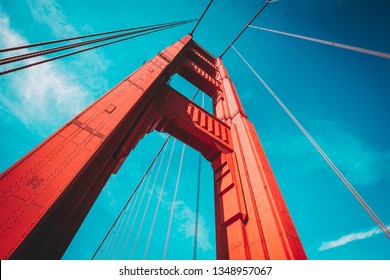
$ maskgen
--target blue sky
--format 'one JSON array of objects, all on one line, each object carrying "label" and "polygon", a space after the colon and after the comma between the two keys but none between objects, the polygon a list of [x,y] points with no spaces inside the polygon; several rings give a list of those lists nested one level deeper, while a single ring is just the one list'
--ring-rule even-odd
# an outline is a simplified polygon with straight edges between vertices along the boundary
[{"label": "blue sky", "polygon": [[[389,83],[390,67],[389,60],[300,40],[249,28],[235,46],[290,109],[386,224],[390,225],[389,187],[390,179]],[[376,226],[334,173],[236,54],[231,50],[222,58],[240,95],[246,111],[257,130],[306,251],[309,259],[390,259],[390,241],[374,227]],[[25,154],[77,113],[163,49],[191,31],[193,24],[151,35],[0,77],[0,168],[1,172]],[[0,48],[84,34],[199,17],[208,1],[108,1],[12,0],[0,0]],[[252,25],[259,26],[389,53],[390,49],[389,1],[337,0],[319,1],[305,0],[295,1],[281,0],[268,6]],[[65,255],[64,259],[89,259],[167,135],[154,133],[145,137],[131,154],[119,173],[111,178]],[[206,16],[194,34],[194,39],[214,55],[219,55],[264,2],[255,0],[239,1],[215,0]],[[167,259],[191,259],[197,173],[197,153],[186,146],[184,162]],[[203,159],[198,254],[199,259],[215,259],[214,215],[212,191],[212,177],[210,165]],[[172,161],[147,258],[161,259],[182,146],[176,142]],[[121,240],[121,245],[107,249],[111,255],[130,256],[142,216],[141,209],[129,238],[118,230],[116,241]],[[145,217],[133,258],[142,258],[154,212],[150,210]],[[171,85],[190,98],[196,89],[175,76]],[[165,167],[173,142],[171,141],[165,155],[155,189],[160,191]],[[129,231],[135,218],[125,218],[120,224]],[[157,204],[158,191],[151,195],[150,209]],[[152,176],[142,205],[146,204],[154,177]],[[206,108],[210,111],[210,100],[206,99]],[[201,103],[201,95],[195,101]],[[138,211],[135,204],[133,215]],[[125,243],[129,246],[122,250]]]}]

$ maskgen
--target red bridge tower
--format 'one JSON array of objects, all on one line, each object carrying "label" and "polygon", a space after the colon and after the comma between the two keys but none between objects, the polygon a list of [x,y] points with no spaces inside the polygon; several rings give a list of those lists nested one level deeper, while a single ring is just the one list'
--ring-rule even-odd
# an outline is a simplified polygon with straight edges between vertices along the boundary
[{"label": "red bridge tower", "polygon": [[[202,153],[205,158],[211,162],[214,173],[217,259],[306,259],[305,253],[253,125],[247,118],[236,91],[221,60],[214,57],[191,39],[189,34],[160,53],[79,114],[3,173],[0,177],[0,259],[60,259],[93,204],[112,173],[116,173],[130,152],[145,134],[155,130],[166,132]],[[213,101],[214,115],[210,114],[169,86],[166,81],[176,72],[211,97]]]}]

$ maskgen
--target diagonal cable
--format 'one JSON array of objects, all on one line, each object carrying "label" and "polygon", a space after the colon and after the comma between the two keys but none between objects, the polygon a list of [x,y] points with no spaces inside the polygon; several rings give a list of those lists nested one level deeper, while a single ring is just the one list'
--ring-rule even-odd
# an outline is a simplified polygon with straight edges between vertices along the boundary
[{"label": "diagonal cable", "polygon": [[[35,47],[47,45],[51,44],[55,44],[70,41],[94,37],[111,34],[117,33],[134,30],[137,30],[164,25],[164,24],[153,24],[155,25],[151,25],[136,27],[123,29],[106,32],[97,33],[68,38],[62,39],[36,43],[25,45],[13,47],[8,48],[0,49],[0,52],[6,52]],[[178,23],[176,22],[172,22],[170,23],[165,23],[165,24]]]},{"label": "diagonal cable", "polygon": [[210,0],[208,4],[203,12],[201,16],[198,20],[196,24],[190,34],[192,36],[196,29],[206,13],[213,1],[214,0]]},{"label": "diagonal cable", "polygon": [[238,39],[246,30],[249,26],[257,17],[265,8],[270,2],[271,4],[271,0],[267,0],[254,16],[252,18],[240,32],[232,41],[221,54],[219,57],[220,58],[224,57],[223,56],[230,48]]},{"label": "diagonal cable", "polygon": [[42,50],[9,57],[4,58],[0,59],[0,65],[8,64],[11,63],[24,60],[43,55],[62,51],[83,46],[100,42],[105,41],[112,40],[118,38],[141,33],[154,30],[158,30],[162,28],[172,26],[172,27],[177,25],[186,23],[186,21],[181,21],[183,22],[179,22],[167,24],[162,24],[158,26],[147,28],[142,29],[135,31],[128,32],[116,35],[109,36],[100,38],[71,44]]},{"label": "diagonal cable", "polygon": [[59,59],[87,51],[101,47],[124,41],[138,37],[139,37],[153,33],[160,31],[178,26],[183,24],[179,24],[177,25],[164,27],[160,29],[156,30],[148,31],[148,32],[120,39],[107,43],[101,44],[91,47],[76,51],[62,55],[54,57],[40,61],[25,65],[18,67],[13,68],[0,72],[0,75],[3,75],[11,73],[20,70],[35,66],[41,64]]},{"label": "diagonal cable", "polygon": [[388,59],[390,59],[390,54],[388,53],[380,52],[368,49],[353,46],[345,44],[329,41],[301,35],[290,33],[280,31],[261,27],[251,25],[248,27],[278,34],[296,38],[314,42],[322,44],[340,48],[349,50],[357,52],[371,55]]},{"label": "diagonal cable", "polygon": [[278,97],[275,93],[246,60],[236,48],[233,45],[232,47],[238,55],[249,68],[252,72],[265,87],[278,103],[284,110],[298,127],[324,159],[336,174],[346,186],[378,226],[390,240],[390,230],[384,224],[351,184],[321,148],[301,124],[295,117]]}]

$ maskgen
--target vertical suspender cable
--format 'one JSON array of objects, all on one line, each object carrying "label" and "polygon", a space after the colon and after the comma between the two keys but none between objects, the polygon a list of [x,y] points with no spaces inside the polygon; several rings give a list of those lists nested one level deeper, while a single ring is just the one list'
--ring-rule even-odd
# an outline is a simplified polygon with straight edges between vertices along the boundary
[{"label": "vertical suspender cable", "polygon": [[[198,167],[198,171],[196,199],[196,203],[195,220],[194,237],[194,241],[193,248],[194,246],[193,256],[193,260],[196,260],[197,258],[197,248],[198,234],[199,214],[200,194],[200,190],[201,170],[201,165],[202,155],[203,154],[199,153]],[[204,108],[204,92],[202,95],[202,108]]]},{"label": "vertical suspender cable", "polygon": [[[132,231],[134,227],[135,222],[136,222],[139,211],[140,208],[146,191],[147,189],[148,184],[150,180],[151,176],[149,176],[147,184],[143,191],[142,196],[139,203],[135,214],[132,220],[132,223],[130,228],[127,234],[127,238],[131,237]],[[127,245],[126,243],[123,247],[123,250],[126,250]]]},{"label": "vertical suspender cable", "polygon": [[[139,196],[139,191],[138,191],[135,196],[134,201],[131,208],[130,213],[128,213],[129,206],[127,207],[127,211],[124,212],[121,216],[120,222],[117,228],[116,234],[114,236],[113,241],[113,245],[110,250],[108,254],[108,256],[112,256],[110,258],[114,259],[123,235],[127,227],[128,220],[129,220],[132,215],[133,212],[136,204],[137,204]],[[122,225],[126,219],[125,228],[121,231]],[[140,188],[140,190],[143,186],[145,190],[145,187],[144,180]],[[120,233],[120,239],[118,243],[116,242],[118,238],[119,234]],[[112,253],[113,249],[116,244],[116,250],[115,248],[113,255]],[[142,201],[142,197],[139,203],[139,205]],[[126,216],[127,214],[127,218],[125,218]]]},{"label": "vertical suspender cable", "polygon": [[[111,233],[111,235],[113,235],[112,241],[112,245],[106,256],[106,258],[110,259],[115,257],[115,253],[112,255],[113,248],[115,247],[116,241],[121,231],[121,228],[124,221],[126,216],[127,213],[128,217],[128,220],[131,215],[138,200],[139,194],[139,192],[137,192],[133,201],[130,213],[128,213],[129,205],[126,208],[127,210],[123,212],[120,216],[120,221],[118,225],[117,223],[116,230]],[[144,185],[142,181],[140,188]],[[124,231],[123,229],[122,233],[123,235],[123,231]]]},{"label": "vertical suspender cable", "polygon": [[163,259],[166,259],[167,250],[168,246],[169,239],[171,227],[174,213],[177,195],[179,183],[180,181],[182,167],[185,149],[186,145],[184,143],[183,146],[180,161],[178,173],[176,183],[173,199],[171,209],[170,217],[169,221],[168,226],[164,248],[163,255]]},{"label": "vertical suspender cable", "polygon": [[[171,136],[169,136],[165,141],[154,158],[138,184],[119,214],[112,225],[94,253],[91,259],[95,259],[96,255],[100,250],[105,242],[107,239],[110,244],[113,238],[110,234],[113,230],[123,212],[131,201],[135,193],[138,189],[148,173],[163,150],[166,146]],[[140,234],[141,230],[149,204],[150,200],[150,196],[147,204],[145,212],[143,217],[141,223],[132,252],[130,258],[131,258],[133,254]],[[159,171],[161,166],[162,160],[161,160],[156,176],[151,193],[152,196],[153,191]],[[194,100],[200,90],[198,89],[195,93],[191,100]],[[126,247],[128,243],[129,235],[126,240],[124,248]],[[126,251],[122,249],[121,258],[122,259],[125,252]],[[165,149],[162,157],[163,158],[165,154]],[[172,151],[171,154],[172,156]],[[165,183],[165,178],[164,181]]]},{"label": "vertical suspender cable", "polygon": [[[137,219],[139,210],[141,206],[144,199],[145,194],[147,190],[152,176],[154,171],[155,165],[154,163],[153,166],[149,174],[149,176],[143,191],[135,214],[133,218],[133,223],[128,233],[128,236],[130,236],[132,232],[132,230],[134,223]],[[116,255],[120,246],[120,245],[122,242],[123,237],[128,225],[131,215],[133,211],[134,207],[132,207],[132,209],[130,213],[127,218],[124,229],[123,230],[117,245],[117,247],[114,253],[114,257]],[[126,250],[126,246],[127,245],[123,246],[123,249]]]},{"label": "vertical suspender cable", "polygon": [[[157,170],[150,192],[148,200],[145,207],[144,211],[138,230],[132,249],[130,256],[130,260],[132,257],[136,248],[140,235],[143,225],[149,206],[151,199],[153,195],[157,180],[160,173],[161,167],[164,160],[165,154],[167,149],[167,145],[166,145]],[[123,248],[121,255],[121,259],[122,259],[125,252]],[[125,246],[127,246],[129,239],[129,235],[126,240]],[[168,136],[167,140],[169,140],[171,136]]]},{"label": "vertical suspender cable", "polygon": [[194,243],[193,260],[196,260],[197,258],[197,248],[198,234],[199,214],[200,193],[200,189],[201,171],[201,163],[202,155],[203,154],[199,153],[198,168],[198,177],[197,186],[196,205],[195,225],[194,234]]},{"label": "vertical suspender cable", "polygon": [[131,201],[134,195],[137,191],[148,173],[157,159],[165,146],[169,139],[170,138],[167,138],[160,149],[157,153],[155,157],[150,164],[148,168],[145,172],[135,188],[131,194],[129,198],[123,207],[113,223],[105,236],[101,242],[91,258],[92,259],[94,259],[97,253],[100,249],[107,238],[110,234],[122,214],[128,205]]},{"label": "vertical suspender cable", "polygon": [[173,143],[172,148],[168,162],[162,185],[161,188],[160,193],[157,204],[153,219],[151,227],[149,233],[147,242],[144,253],[143,258],[144,259],[146,259],[147,254],[154,228],[159,208],[162,198],[165,184],[171,161],[175,145],[176,141],[176,138]]},{"label": "vertical suspender cable", "polygon": [[249,68],[258,79],[266,88],[273,97],[289,116],[307,138],[328,164],[354,196],[369,215],[383,232],[390,240],[390,230],[386,226],[369,206],[352,185],[341,172],[337,167],[326,154],[301,124],[295,117],[278,97],[272,89],[266,83],[253,68],[238,51],[234,46],[232,46],[235,51],[238,55]]},{"label": "vertical suspender cable", "polygon": [[[148,201],[145,207],[144,213],[141,221],[139,227],[135,241],[130,255],[130,258],[131,260],[135,252],[141,232],[144,222],[149,206],[151,198],[153,194],[154,189],[156,184],[157,178],[160,171],[161,163],[162,165],[162,159],[159,165],[157,173],[152,187]],[[199,93],[199,89],[197,89],[191,100],[194,100],[198,93]],[[124,252],[124,251],[122,251],[121,258],[122,260]],[[166,141],[161,148],[161,149],[166,145]],[[126,239],[126,245],[124,246],[127,246],[128,239],[127,241]],[[172,136],[168,136],[167,141],[170,137]],[[163,158],[165,154],[165,149],[164,151]]]},{"label": "vertical suspender cable", "polygon": [[[101,254],[99,258],[103,260],[107,258],[110,247],[114,237],[114,234],[110,234],[110,235],[106,242],[104,242],[104,248],[103,245],[100,249]],[[111,231],[114,232],[115,232],[115,228]]]}]

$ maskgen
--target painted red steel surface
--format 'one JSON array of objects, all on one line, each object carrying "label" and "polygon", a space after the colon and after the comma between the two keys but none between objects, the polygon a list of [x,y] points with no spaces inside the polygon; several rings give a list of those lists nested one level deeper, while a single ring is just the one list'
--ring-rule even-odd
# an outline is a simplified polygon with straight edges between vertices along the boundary
[{"label": "painted red steel surface", "polygon": [[[214,173],[217,259],[305,259],[306,256],[253,125],[248,121],[233,84],[229,78],[221,60],[215,58],[192,40],[188,35],[157,55],[70,121],[37,147],[3,173],[0,177],[0,259],[57,259],[61,257],[111,174],[117,172],[128,155],[145,134],[154,130],[165,131],[199,151],[211,162]],[[168,80],[175,72],[183,76],[213,99],[214,115],[210,114],[167,85]]]}]

